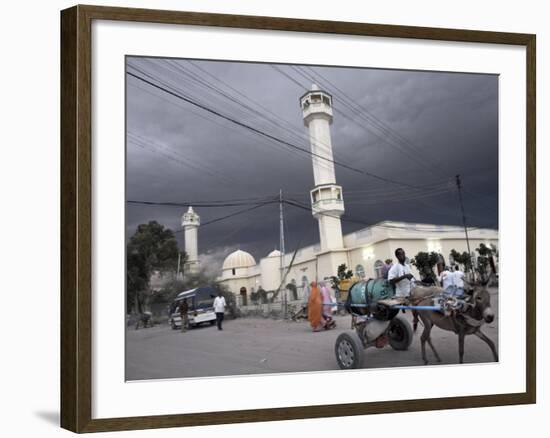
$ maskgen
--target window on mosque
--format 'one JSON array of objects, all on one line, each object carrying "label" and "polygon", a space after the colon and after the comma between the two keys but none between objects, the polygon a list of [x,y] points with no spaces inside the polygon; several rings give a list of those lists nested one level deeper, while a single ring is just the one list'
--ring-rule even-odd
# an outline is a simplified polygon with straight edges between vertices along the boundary
[{"label": "window on mosque", "polygon": [[325,104],[329,106],[330,106],[330,100],[327,96],[323,96],[322,99]]},{"label": "window on mosque", "polygon": [[321,102],[321,96],[319,95],[312,95],[311,97],[311,101],[314,103],[318,103]]},{"label": "window on mosque", "polygon": [[232,275],[236,275],[236,269],[234,268],[232,268]]},{"label": "window on mosque", "polygon": [[364,265],[358,264],[355,269],[356,274],[359,278],[364,279],[365,277],[365,270],[363,266]]}]

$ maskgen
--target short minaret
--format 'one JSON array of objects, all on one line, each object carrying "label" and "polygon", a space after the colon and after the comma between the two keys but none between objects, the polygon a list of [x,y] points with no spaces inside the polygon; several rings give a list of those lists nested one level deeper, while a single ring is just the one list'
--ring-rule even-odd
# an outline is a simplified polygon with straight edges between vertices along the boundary
[{"label": "short minaret", "polygon": [[185,250],[188,256],[184,270],[185,273],[194,273],[198,272],[200,265],[198,257],[198,228],[200,225],[200,217],[193,209],[190,205],[187,212],[182,215],[182,227],[184,228]]},{"label": "short minaret", "polygon": [[332,104],[332,96],[326,92],[321,90],[313,83],[312,89],[300,98],[300,104],[302,109],[304,124],[309,129],[315,188],[310,192],[313,216],[319,221],[321,251],[343,249],[343,241],[340,217],[344,212],[344,205],[342,191],[342,187],[336,184],[330,129],[333,117]]}]

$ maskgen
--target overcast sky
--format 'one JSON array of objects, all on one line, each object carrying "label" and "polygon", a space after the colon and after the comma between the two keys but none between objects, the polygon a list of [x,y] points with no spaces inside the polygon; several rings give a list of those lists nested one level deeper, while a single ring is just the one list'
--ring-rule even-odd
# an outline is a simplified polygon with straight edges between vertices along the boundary
[{"label": "overcast sky", "polygon": [[[363,170],[365,175],[336,165],[336,180],[343,188],[347,220],[342,223],[344,233],[384,220],[457,225],[462,223],[454,176],[461,173],[464,189],[464,202],[469,226],[498,227],[498,77],[493,75],[327,67],[313,67],[227,62],[128,58],[127,71],[240,123],[300,148],[310,149],[298,99],[314,81],[333,95],[334,119],[331,130],[334,158],[338,162]],[[311,157],[156,88],[127,74],[127,200],[185,203],[273,197],[282,189],[285,196],[309,205],[309,191],[314,184]],[[199,252],[207,263],[217,268],[224,255],[238,248],[248,251],[258,260],[279,245],[279,205],[270,204],[240,215],[199,228]],[[318,225],[310,212],[285,205],[287,251],[318,242]],[[127,232],[130,237],[138,224],[154,219],[175,231],[181,229],[182,207],[126,205]],[[250,207],[246,205],[232,207],[196,208],[203,223]],[[182,250],[184,233],[177,233]]]}]

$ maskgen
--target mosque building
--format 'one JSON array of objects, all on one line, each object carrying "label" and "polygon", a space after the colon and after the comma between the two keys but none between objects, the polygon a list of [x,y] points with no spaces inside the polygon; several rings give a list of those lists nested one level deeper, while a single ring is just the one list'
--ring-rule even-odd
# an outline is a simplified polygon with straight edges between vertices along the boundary
[{"label": "mosque building", "polygon": [[[309,282],[323,280],[336,274],[339,265],[344,264],[359,278],[376,278],[381,275],[384,260],[392,258],[395,262],[394,251],[401,246],[411,258],[420,251],[440,253],[448,264],[452,261],[450,255],[452,248],[460,253],[469,251],[463,227],[439,225],[384,221],[346,235],[342,234],[341,217],[345,212],[343,188],[336,183],[330,128],[333,119],[332,96],[315,85],[299,99],[304,123],[309,132],[314,179],[314,186],[310,193],[312,215],[319,223],[319,243],[299,249],[296,253],[281,254],[278,250],[274,250],[257,262],[251,254],[239,249],[225,257],[218,281],[234,293],[241,296],[241,303],[246,303],[248,295],[261,288],[266,291],[275,291],[289,283],[295,284],[298,291],[306,289]],[[189,257],[188,265],[194,270],[198,269],[197,235],[200,219],[191,207],[183,216],[182,225],[185,230],[185,247]],[[477,228],[469,230],[469,243],[472,251],[481,244],[498,246],[498,230]]]}]

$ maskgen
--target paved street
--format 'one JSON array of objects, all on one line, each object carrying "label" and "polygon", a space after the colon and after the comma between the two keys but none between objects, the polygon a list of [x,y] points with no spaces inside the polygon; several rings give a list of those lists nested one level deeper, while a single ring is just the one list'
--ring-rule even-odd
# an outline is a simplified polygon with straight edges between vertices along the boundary
[{"label": "paved street", "polygon": [[[159,326],[148,329],[135,330],[131,328],[127,330],[126,379],[130,380],[252,374],[282,372],[293,372],[338,369],[334,352],[335,340],[340,333],[350,329],[350,315],[336,318],[337,328],[329,331],[313,333],[306,321],[298,322],[256,318],[245,318],[224,321],[224,331],[218,331],[215,326],[206,325],[183,333],[172,330],[167,326]],[[410,349],[406,351],[395,351],[388,346],[381,349],[369,348],[365,353],[364,367],[369,368],[422,365],[420,346],[420,334],[423,326],[419,326]],[[433,342],[445,365],[458,363],[458,341],[455,334],[434,327],[432,334]],[[492,355],[488,346],[476,336],[470,336],[466,338],[464,360],[468,363],[492,361]],[[483,326],[483,330],[498,346],[498,300],[495,291],[491,294],[492,306],[497,316],[493,324]],[[405,316],[411,321],[410,311]],[[428,358],[433,358],[428,347]]]}]

